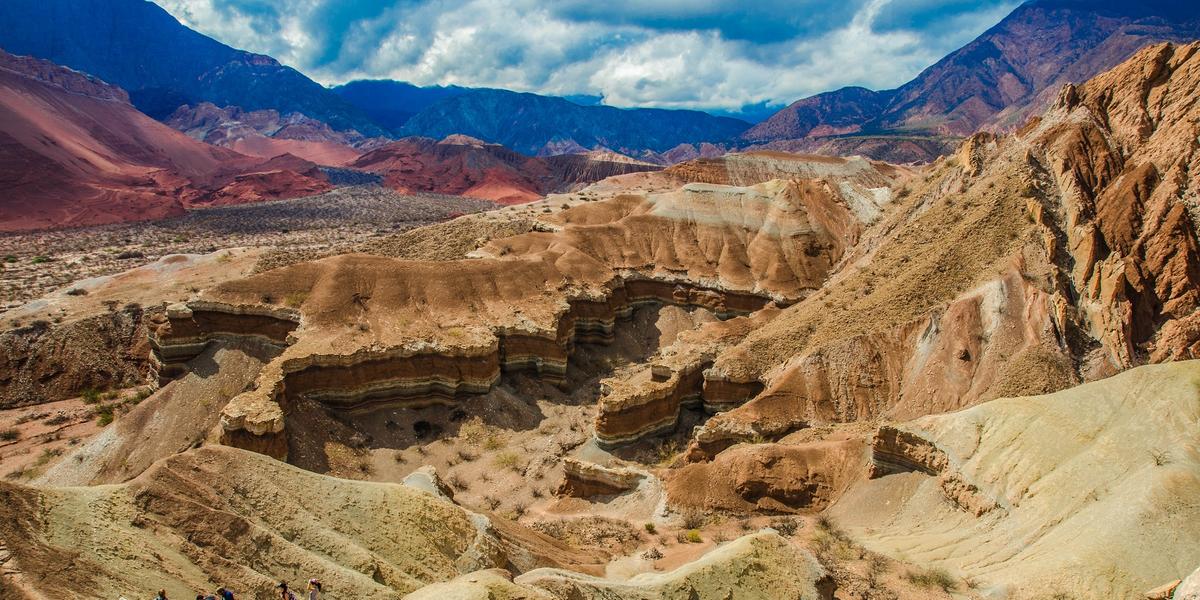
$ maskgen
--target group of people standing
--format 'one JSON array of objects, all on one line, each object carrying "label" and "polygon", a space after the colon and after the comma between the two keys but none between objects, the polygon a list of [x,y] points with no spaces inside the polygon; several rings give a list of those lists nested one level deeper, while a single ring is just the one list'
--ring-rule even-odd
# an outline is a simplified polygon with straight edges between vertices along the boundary
[{"label": "group of people standing", "polygon": [[[309,579],[304,597],[300,599],[289,587],[287,581],[280,581],[275,587],[280,600],[319,600],[323,587],[320,581],[316,579]],[[235,600],[234,594],[227,587],[221,587],[213,594],[198,593],[195,600]],[[169,600],[165,590],[160,590],[154,600]]]}]

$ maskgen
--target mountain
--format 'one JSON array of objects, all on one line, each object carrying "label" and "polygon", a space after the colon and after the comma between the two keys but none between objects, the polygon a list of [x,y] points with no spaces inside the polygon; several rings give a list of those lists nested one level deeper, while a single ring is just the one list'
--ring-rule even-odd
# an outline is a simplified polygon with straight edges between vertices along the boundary
[{"label": "mountain", "polygon": [[314,165],[287,155],[266,161],[198,142],[136,111],[125,91],[94,78],[46,61],[0,53],[0,231],[87,225],[157,218],[180,214],[189,207],[207,204],[225,204],[312,194],[330,189],[326,179]]},{"label": "mountain", "polygon": [[332,91],[361,110],[381,126],[391,131],[396,131],[414,115],[441,100],[466,93],[471,89],[458,86],[433,86],[423,87],[404,82],[389,80],[357,80],[332,88]]},{"label": "mountain", "polygon": [[561,98],[492,89],[478,89],[436,102],[411,118],[400,131],[405,135],[428,137],[438,139],[454,134],[460,134],[503,145],[519,152],[532,155],[539,154],[547,145],[569,143],[588,149],[603,147],[634,156],[646,150],[663,152],[681,144],[720,141],[734,138],[750,126],[746,122],[696,111],[653,109],[623,109],[607,106],[582,106]]},{"label": "mountain", "polygon": [[427,192],[468,196],[508,204],[521,203],[536,200],[548,193],[568,191],[575,187],[616,175],[657,170],[658,166],[633,160],[610,152],[600,152],[542,157],[530,157],[496,144],[490,144],[462,135],[452,135],[440,141],[426,138],[406,138],[366,153],[346,166],[382,175],[385,185],[404,193]]},{"label": "mountain", "polygon": [[128,91],[136,108],[157,119],[166,118],[182,105],[210,102],[218,106],[237,106],[247,110],[273,109],[285,114],[297,112],[329,124],[336,130],[354,129],[368,136],[382,135],[384,131],[350,103],[292,68],[281,65],[273,58],[231,48],[186,27],[154,3],[142,0],[7,0],[0,4],[0,46],[11,53],[38,57],[91,74]]},{"label": "mountain", "polygon": [[164,123],[200,141],[229,148],[248,155],[269,158],[284,154],[290,154],[322,165],[337,166],[353,160],[363,152],[359,148],[370,148],[384,142],[378,138],[366,138],[354,131],[344,132],[335,131],[327,124],[296,113],[282,115],[276,110],[245,111],[237,107],[220,108],[208,102],[193,106],[187,105],[179,107]]},{"label": "mountain", "polygon": [[[758,143],[852,135],[852,146],[868,142],[861,137],[914,136],[958,138],[982,129],[1009,129],[1021,124],[1026,117],[1046,107],[1063,84],[1083,81],[1116,65],[1147,44],[1163,41],[1186,41],[1200,37],[1200,5],[1156,0],[1133,2],[1113,0],[1035,0],[1022,5],[981,36],[922,72],[915,79],[895,90],[876,92],[859,88],[847,88],[799,100],[742,134],[743,141]],[[811,143],[790,149],[813,149]]]}]

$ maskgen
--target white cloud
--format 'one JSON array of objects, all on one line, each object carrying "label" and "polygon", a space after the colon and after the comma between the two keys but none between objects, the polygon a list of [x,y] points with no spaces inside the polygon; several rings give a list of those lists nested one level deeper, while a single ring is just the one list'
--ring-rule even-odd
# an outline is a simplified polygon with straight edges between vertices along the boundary
[{"label": "white cloud", "polygon": [[[598,94],[611,105],[735,110],[754,103],[785,104],[804,96],[849,85],[885,89],[898,86],[948,52],[975,37],[1013,8],[1014,0],[996,0],[979,8],[946,14],[936,36],[900,27],[881,30],[874,24],[882,8],[897,8],[904,0],[846,0],[856,7],[839,21],[831,12],[827,30],[812,29],[813,15],[801,15],[794,30],[775,25],[770,41],[757,41],[745,35],[747,14],[735,3],[707,1],[692,19],[680,2],[660,2],[662,9],[642,8],[628,20],[550,10],[535,0],[432,0],[417,2],[396,0],[382,9],[376,1],[332,0],[156,0],[184,23],[229,45],[271,55],[328,85],[358,78],[394,78],[422,85],[453,84],[558,94]],[[820,10],[821,3],[809,3],[807,10]],[[735,24],[722,31],[722,18]],[[753,19],[770,19],[765,10]]]}]

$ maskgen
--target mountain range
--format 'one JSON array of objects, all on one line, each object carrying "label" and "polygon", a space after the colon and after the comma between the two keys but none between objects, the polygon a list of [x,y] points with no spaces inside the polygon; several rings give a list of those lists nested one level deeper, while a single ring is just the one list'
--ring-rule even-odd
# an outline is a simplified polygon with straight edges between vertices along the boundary
[{"label": "mountain range", "polygon": [[181,105],[209,102],[219,106],[236,106],[246,110],[272,109],[285,113],[297,112],[325,122],[337,130],[354,129],[367,136],[384,134],[384,130],[349,102],[295,70],[270,57],[234,49],[186,27],[154,3],[141,0],[7,0],[0,4],[0,47],[13,54],[34,56],[93,75],[127,90],[135,107],[158,120],[168,117]]},{"label": "mountain range", "polygon": [[850,87],[801,99],[743,133],[740,138],[747,143],[776,143],[777,147],[809,150],[844,135],[841,151],[873,145],[879,137],[961,138],[980,129],[1005,130],[1019,126],[1027,117],[1047,106],[1064,83],[1081,82],[1123,61],[1145,45],[1163,41],[1185,41],[1200,38],[1200,5],[1156,0],[1133,2],[1114,0],[1035,0],[1025,3],[979,37],[920,73],[916,78],[894,90],[877,91]]},{"label": "mountain range", "polygon": [[276,111],[284,119],[297,114],[358,138],[418,136],[439,139],[459,133],[534,156],[608,149],[663,164],[673,156],[695,157],[703,143],[727,150],[761,148],[836,154],[859,154],[901,162],[923,162],[951,151],[957,140],[979,129],[1010,130],[1046,105],[1063,83],[1082,81],[1122,61],[1145,44],[1163,41],[1184,41],[1200,37],[1200,7],[1158,0],[1134,1],[1033,0],[1022,5],[995,26],[896,89],[878,91],[853,86],[800,99],[757,124],[695,111],[616,108],[599,104],[601,97],[556,97],[494,89],[443,86],[422,87],[390,80],[356,81],[328,89],[270,57],[234,49],[187,28],[153,3],[140,0],[11,0],[0,6],[0,46],[12,53],[36,56],[98,77],[127,90],[135,107],[158,120],[169,119],[182,106],[196,107],[204,103],[232,112]]},{"label": "mountain range", "polygon": [[309,195],[330,189],[326,177],[311,163],[286,154],[270,159],[250,157],[228,149],[196,141],[134,109],[125,91],[94,78],[46,61],[0,53],[0,192],[0,231],[88,225],[160,218],[182,214],[187,208]]}]

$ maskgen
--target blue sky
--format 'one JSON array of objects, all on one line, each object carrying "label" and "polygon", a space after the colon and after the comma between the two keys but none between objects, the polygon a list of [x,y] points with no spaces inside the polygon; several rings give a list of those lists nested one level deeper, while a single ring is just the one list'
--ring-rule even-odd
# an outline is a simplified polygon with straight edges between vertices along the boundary
[{"label": "blue sky", "polygon": [[231,46],[270,55],[323,83],[334,84],[361,78],[392,78],[422,85],[445,84],[502,88],[558,95],[579,94],[602,95],[610,105],[739,111],[744,106],[783,105],[808,95],[853,84],[878,89],[894,88],[999,21],[1019,3],[1011,0],[551,0],[154,0],[184,23]]}]

